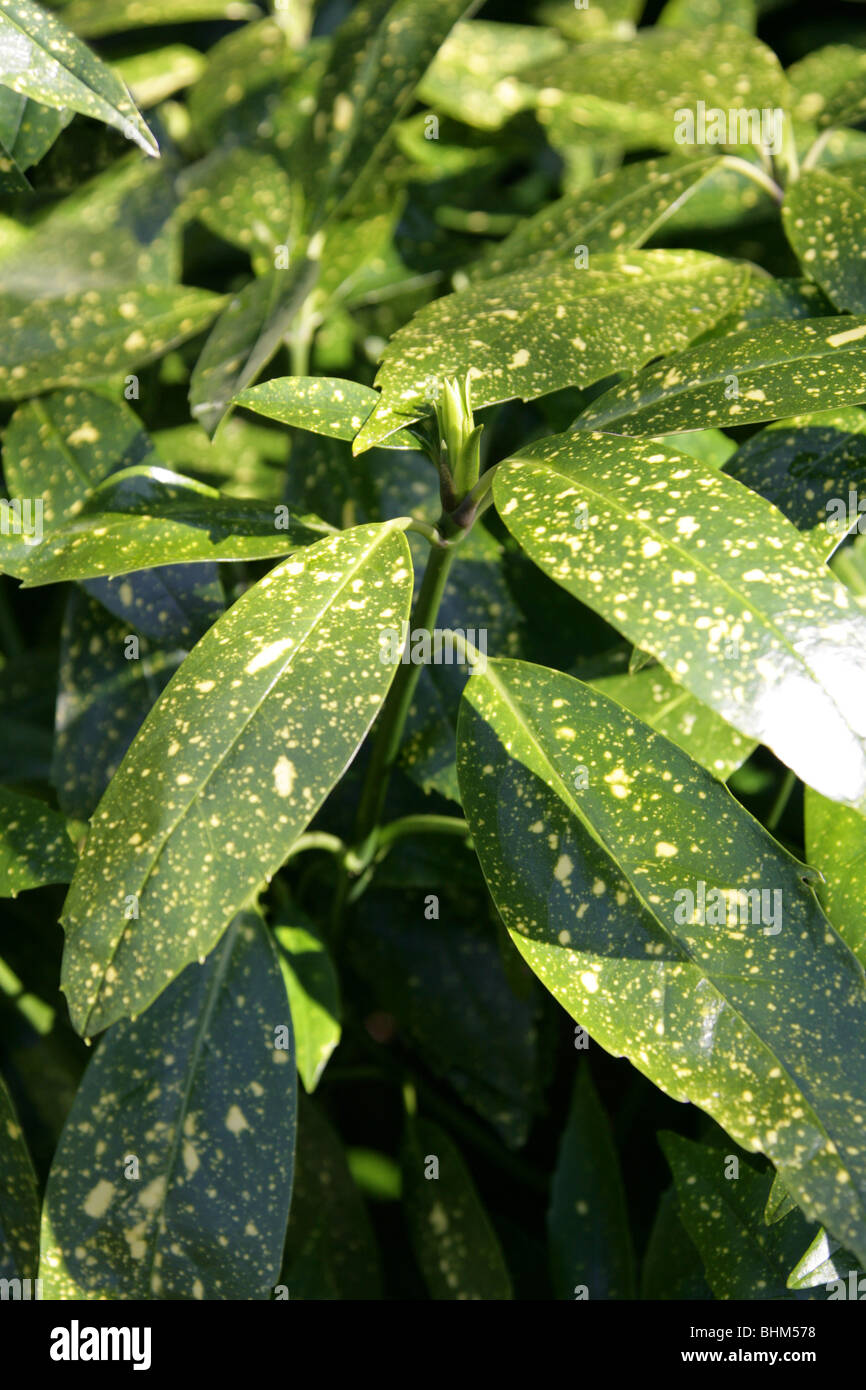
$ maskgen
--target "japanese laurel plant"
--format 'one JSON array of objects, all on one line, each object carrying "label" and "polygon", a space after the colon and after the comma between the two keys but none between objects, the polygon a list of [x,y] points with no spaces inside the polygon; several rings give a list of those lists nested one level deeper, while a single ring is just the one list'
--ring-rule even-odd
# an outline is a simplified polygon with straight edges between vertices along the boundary
[{"label": "japanese laurel plant", "polygon": [[829,45],[810,51],[810,8],[793,3],[758,25],[753,1],[671,0],[640,26],[640,0],[551,0],[516,24],[504,8],[440,0],[253,6],[213,0],[70,0],[49,12],[26,0],[0,2],[0,388],[3,458],[0,714],[0,987],[0,1289],[54,1299],[846,1298],[866,1263],[866,557],[860,532],[866,489],[866,47],[849,5]]}]

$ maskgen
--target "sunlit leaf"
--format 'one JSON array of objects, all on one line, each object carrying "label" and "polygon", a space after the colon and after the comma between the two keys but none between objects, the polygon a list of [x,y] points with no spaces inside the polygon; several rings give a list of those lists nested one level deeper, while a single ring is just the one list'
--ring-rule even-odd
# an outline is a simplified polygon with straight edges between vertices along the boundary
[{"label": "sunlit leaf", "polygon": [[[860,1256],[866,1247],[866,1169],[861,1139],[864,1080],[858,1052],[848,1044],[866,1022],[866,981],[861,967],[821,912],[800,864],[776,843],[721,785],[676,747],[609,700],[566,675],[523,663],[497,660],[468,681],[459,729],[458,768],[467,820],[493,899],[520,952],[563,1006],[607,1051],[626,1056],[664,1092],[708,1111],[744,1149],[767,1153],[802,1209]],[[821,1013],[821,1031],[803,1030],[800,1020]]]},{"label": "sunlit leaf", "polygon": [[355,754],[388,690],[395,668],[380,661],[379,633],[398,625],[407,612],[413,574],[407,545],[399,524],[357,528],[300,552],[243,594],[199,642],[153,708],[98,807],[63,913],[66,936],[63,977],[73,1023],[87,1034],[147,1007],[186,964],[208,953],[251,892],[272,875]]}]

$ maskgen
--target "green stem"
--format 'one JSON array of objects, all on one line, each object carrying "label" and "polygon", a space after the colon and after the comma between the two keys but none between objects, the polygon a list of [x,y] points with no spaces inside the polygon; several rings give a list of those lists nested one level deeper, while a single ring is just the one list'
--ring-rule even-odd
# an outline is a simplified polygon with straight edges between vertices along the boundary
[{"label": "green stem", "polygon": [[769,832],[773,832],[781,819],[798,780],[794,771],[788,770],[783,781],[778,794],[765,823],[765,827]]},{"label": "green stem", "polygon": [[389,823],[382,827],[377,838],[377,849],[386,848],[400,838],[412,835],[432,833],[436,834],[455,835],[467,839],[470,835],[469,825],[462,818],[448,815],[430,814],[419,814],[405,816]]},{"label": "green stem", "polygon": [[[358,810],[355,829],[356,846],[363,851],[379,824],[391,773],[395,765],[404,728],[422,667],[414,662],[400,663],[386,701],[367,771]],[[433,629],[454,555],[454,549],[434,547],[430,552],[417,602],[412,617],[412,630]]]},{"label": "green stem", "polygon": [[780,205],[784,202],[784,190],[765,172],[757,166],[738,156],[724,155],[723,160],[727,167],[731,168],[749,178],[766,192]]},{"label": "green stem", "polygon": [[315,831],[301,834],[290,849],[285,862],[304,852],[311,850],[323,850],[336,855],[343,855],[347,849],[343,840],[333,834]]},{"label": "green stem", "polygon": [[813,168],[816,164],[829,140],[836,132],[837,128],[831,126],[818,135],[804,157],[801,167],[801,172]]}]

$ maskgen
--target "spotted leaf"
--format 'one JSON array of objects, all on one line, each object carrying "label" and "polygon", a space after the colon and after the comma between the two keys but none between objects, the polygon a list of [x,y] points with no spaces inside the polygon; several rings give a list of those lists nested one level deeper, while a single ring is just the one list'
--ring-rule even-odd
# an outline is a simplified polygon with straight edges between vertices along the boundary
[{"label": "spotted leaf", "polygon": [[523,92],[514,78],[523,68],[559,57],[567,51],[567,45],[559,34],[536,25],[496,23],[474,20],[458,24],[443,44],[419,86],[418,98],[433,110],[483,130],[497,130],[524,106],[533,104],[533,92]]},{"label": "spotted leaf", "polygon": [[40,800],[5,787],[0,787],[0,896],[15,897],[21,891],[46,884],[70,881],[75,867],[76,858],[72,843],[67,833],[64,818]]},{"label": "spotted leaf", "polygon": [[863,245],[866,240],[866,198],[863,193],[859,165],[830,169],[805,169],[787,192],[782,210],[783,224],[788,238],[806,274],[820,286],[837,308],[856,314],[866,313],[866,270],[863,263]]},{"label": "spotted leaf", "polygon": [[357,454],[393,434],[399,427],[428,414],[444,378],[471,376],[473,404],[478,407],[515,397],[527,400],[570,385],[585,387],[613,373],[635,367],[659,354],[677,351],[734,306],[746,286],[746,269],[700,253],[663,250],[605,254],[593,258],[588,268],[576,270],[572,262],[554,265],[544,262],[529,271],[517,270],[432,302],[392,337],[375,381],[383,395],[354,442]]},{"label": "spotted leaf", "polygon": [[0,399],[19,399],[54,388],[102,379],[112,374],[123,375],[138,366],[153,360],[206,327],[223,302],[221,297],[199,289],[155,286],[116,291],[90,290],[32,302],[8,293],[0,295],[0,303],[5,329],[0,347]]},{"label": "spotted leaf", "polygon": [[696,191],[702,182],[723,166],[715,156],[670,157],[631,164],[611,172],[516,224],[514,231],[470,269],[471,280],[487,279],[510,271],[564,260],[573,265],[576,252],[583,245],[590,257],[617,250],[641,247]]},{"label": "spotted leaf", "polygon": [[866,400],[866,318],[831,317],[767,324],[755,330],[747,329],[686,351],[663,364],[652,366],[605,392],[575,422],[575,428],[631,435],[658,435],[713,426],[723,428],[851,405]]},{"label": "spotted leaf", "polygon": [[866,484],[866,412],[856,407],[829,412],[819,412],[774,423],[750,437],[725,464],[725,471],[759,493],[784,513],[800,530],[810,534],[821,557],[827,559],[842,542],[846,534],[861,524],[858,496]]},{"label": "spotted leaf", "polygon": [[818,885],[817,891],[829,918],[854,953],[866,965],[866,837],[866,822],[858,813],[807,789],[805,799],[805,838],[808,861],[822,874],[823,882]]},{"label": "spotted leaf", "polygon": [[560,1141],[547,1218],[549,1255],[554,1292],[559,1299],[574,1300],[578,1286],[584,1286],[589,1300],[634,1298],[634,1259],[620,1166],[607,1115],[599,1099],[586,1063],[579,1070],[565,1127]]},{"label": "spotted leaf", "polygon": [[158,155],[159,149],[155,138],[143,120],[120,79],[78,39],[60,19],[29,0],[4,0],[0,10],[0,81],[17,93],[54,108],[73,110],[101,121],[119,130],[149,155]]},{"label": "spotted leaf", "polygon": [[[86,580],[199,561],[275,558],[311,542],[329,528],[313,517],[295,518],[287,507],[222,496],[217,490],[161,468],[141,465],[111,477],[103,487],[93,493],[84,509],[72,520],[51,530],[40,544],[28,544],[25,553],[5,551],[5,568],[30,587],[72,579]],[[122,603],[125,597],[118,587],[116,596]]]},{"label": "spotted leaf", "polygon": [[[431,1297],[435,1300],[509,1300],[512,1296],[510,1280],[498,1239],[459,1150],[444,1130],[429,1120],[409,1119],[401,1156],[403,1180],[403,1202],[411,1243]],[[435,1160],[437,1181],[424,1176]]]},{"label": "spotted leaf", "polygon": [[[700,101],[708,108],[777,112],[786,107],[790,93],[776,53],[740,28],[729,24],[708,24],[695,31],[661,27],[643,28],[626,42],[610,39],[584,45],[521,75],[520,80],[538,88],[540,111],[559,110],[580,124],[599,130],[638,129],[643,146],[659,144],[672,150],[684,144],[702,143],[695,127],[691,134],[680,113],[688,111],[695,119]],[[761,131],[760,122],[738,122],[732,130],[725,124],[724,137],[718,143],[733,148],[758,142],[773,143],[774,129]]]},{"label": "spotted leaf", "polygon": [[[353,381],[336,378],[293,376],[269,381],[241,392],[234,399],[234,403],[271,419],[329,437],[346,440],[354,439],[380,399],[373,389]],[[407,430],[388,437],[387,448],[416,449],[419,443]]]},{"label": "spotted leaf", "polygon": [[656,657],[679,683],[747,737],[766,744],[808,783],[827,795],[866,810],[866,720],[860,694],[866,657],[866,622],[805,537],[763,498],[724,474],[647,442],[577,432],[538,441],[498,469],[493,491],[501,516],[529,555],[557,583],[603,615],[633,643]]},{"label": "spotted leaf", "polygon": [[23,1134],[5,1081],[0,1075],[0,1279],[36,1279],[39,1257],[39,1199],[35,1174]]},{"label": "spotted leaf", "polygon": [[[815,1230],[797,1210],[768,1228],[761,1217],[772,1182],[772,1173],[759,1173],[744,1156],[726,1154],[723,1149],[694,1142],[673,1133],[663,1133],[658,1137],[675,1180],[683,1224],[702,1255],[705,1272],[718,1300],[806,1299],[817,1296],[804,1291],[792,1291],[786,1286],[789,1274]],[[732,1167],[732,1159],[738,1164],[735,1172]]]},{"label": "spotted leaf", "polygon": [[385,696],[396,668],[380,660],[379,633],[397,628],[408,613],[413,570],[401,522],[357,528],[318,543],[274,570],[244,594],[200,640],[151,711],[94,814],[83,856],[63,911],[66,939],[62,975],[75,1027],[88,1034],[147,1007],[187,963],[208,953],[251,893],[274,872],[358,750]]},{"label": "spotted leaf", "polygon": [[[520,953],[569,1013],[609,1052],[626,1056],[664,1092],[705,1109],[744,1149],[766,1153],[803,1209],[858,1254],[866,1249],[866,1158],[862,1143],[866,1090],[858,1042],[866,1025],[866,981],[862,968],[824,916],[804,875],[807,871],[763,830],[722,785],[678,748],[598,692],[559,672],[508,660],[492,662],[466,686],[458,731],[458,770],[467,820],[494,901]],[[821,1018],[820,1032],[803,1022]]]},{"label": "spotted leaf", "polygon": [[240,913],[204,965],[191,964],[141,1020],[119,1022],[101,1042],[76,1095],[50,1173],[43,1212],[40,1275],[48,1299],[262,1300],[269,1298],[278,1273],[291,1193],[295,1120],[295,1072],[291,1048],[276,1047],[277,1028],[290,1028],[284,990],[272,943],[260,917],[255,912]]},{"label": "spotted leaf", "polygon": [[456,21],[477,7],[466,0],[362,0],[340,27],[317,96],[317,109],[311,120],[309,138],[299,144],[314,225],[347,200],[383,152],[388,131],[409,107],[417,84]]}]

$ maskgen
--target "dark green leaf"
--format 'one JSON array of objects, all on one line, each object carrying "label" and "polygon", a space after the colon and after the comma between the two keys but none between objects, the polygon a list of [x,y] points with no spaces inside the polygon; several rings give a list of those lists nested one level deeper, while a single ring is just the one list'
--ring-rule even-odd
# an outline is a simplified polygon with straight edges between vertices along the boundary
[{"label": "dark green leaf", "polygon": [[289,1026],[285,994],[271,941],[258,913],[241,913],[203,967],[193,963],[141,1020],[121,1022],[102,1040],[79,1089],[52,1166],[43,1210],[41,1275],[48,1299],[94,1299],[267,1300],[277,1279],[291,1193],[295,1120],[295,1071],[291,1050],[275,1046],[277,1028]]},{"label": "dark green leaf", "polygon": [[[820,556],[826,560],[841,543],[849,529],[858,526],[862,515],[857,509],[856,492],[866,484],[866,412],[856,407],[801,416],[772,424],[750,437],[724,466],[728,473],[773,503],[801,530],[810,534]],[[853,513],[849,512],[849,490],[855,493]]]},{"label": "dark green leaf", "polygon": [[604,1300],[634,1298],[634,1259],[619,1161],[607,1115],[599,1100],[587,1065],[581,1066],[576,1080],[567,1125],[560,1142],[547,1219],[552,1281],[558,1299],[573,1299],[579,1286],[585,1286],[584,1298]]},{"label": "dark green leaf", "polygon": [[510,1280],[497,1237],[471,1177],[458,1150],[445,1131],[427,1119],[409,1119],[401,1155],[404,1210],[415,1255],[433,1300],[508,1300],[512,1297]]},{"label": "dark green leaf", "polygon": [[91,816],[143,720],[182,658],[182,651],[143,650],[136,656],[128,641],[129,629],[110,618],[101,605],[79,591],[72,591],[68,601],[62,630],[52,775],[60,807],[66,815],[84,821]]},{"label": "dark green leaf", "polygon": [[799,1299],[810,1295],[790,1292],[786,1285],[789,1272],[813,1230],[798,1211],[767,1228],[761,1218],[773,1178],[770,1173],[758,1173],[743,1156],[726,1154],[724,1150],[693,1142],[671,1132],[658,1136],[675,1180],[683,1223],[703,1258],[706,1274],[717,1299]]},{"label": "dark green leaf", "polygon": [[0,787],[0,897],[15,897],[21,891],[46,884],[69,882],[75,869],[76,855],[66,830],[64,818],[42,802],[6,787]]},{"label": "dark green leaf", "polygon": [[378,1254],[370,1221],[361,1195],[350,1172],[341,1140],[316,1104],[299,1093],[298,1139],[291,1211],[280,1283],[285,1285],[289,1300],[371,1300],[381,1296]]},{"label": "dark green leaf", "polygon": [[39,1198],[34,1171],[12,1100],[2,1076],[0,1074],[0,1279],[36,1279],[39,1260]]}]

